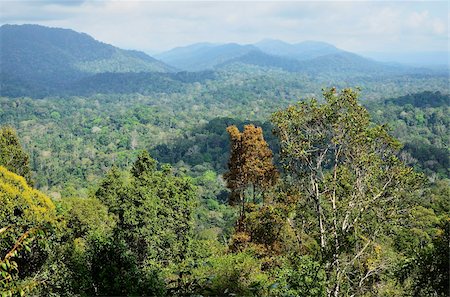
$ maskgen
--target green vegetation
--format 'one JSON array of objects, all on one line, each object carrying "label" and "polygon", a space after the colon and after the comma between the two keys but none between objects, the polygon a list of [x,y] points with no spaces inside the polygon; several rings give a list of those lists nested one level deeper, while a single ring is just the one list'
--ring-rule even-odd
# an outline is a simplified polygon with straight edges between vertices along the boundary
[{"label": "green vegetation", "polygon": [[[450,217],[449,104],[448,75],[429,70],[385,65],[342,51],[328,44],[310,43],[291,45],[273,41],[250,45],[201,45],[176,50],[167,57],[190,67],[215,68],[204,72],[177,72],[142,53],[120,50],[73,31],[35,26],[2,26],[2,65],[0,113],[0,296],[9,296],[357,296],[447,296],[449,291],[449,227]],[[180,61],[177,50],[193,58],[189,61]],[[348,86],[363,85],[362,91],[349,90]],[[335,85],[318,96],[320,88]]]},{"label": "green vegetation", "polygon": [[32,183],[31,176],[31,172],[28,155],[24,152],[21,146],[17,135],[15,131],[12,127],[0,127],[0,146],[2,149],[0,152],[0,164],[9,170],[25,178],[28,183]]},{"label": "green vegetation", "polygon": [[357,94],[348,88],[339,93],[332,89],[324,93],[325,103],[320,105],[316,101],[304,102],[274,114],[273,119],[281,144],[281,153],[286,172],[292,177],[293,186],[298,189],[302,207],[311,211],[298,211],[298,220],[295,216],[293,220],[297,225],[306,220],[312,225],[298,231],[312,237],[320,246],[318,257],[324,262],[327,282],[327,291],[338,297],[342,291],[352,295],[362,295],[374,289],[370,286],[371,278],[377,278],[390,263],[383,253],[391,247],[382,246],[385,241],[382,234],[387,232],[382,224],[372,224],[376,220],[394,223],[393,214],[398,211],[401,198],[404,191],[413,192],[421,183],[411,169],[404,166],[395,156],[400,144],[388,134],[382,126],[371,126],[368,112],[358,104]]},{"label": "green vegetation", "polygon": [[393,99],[389,99],[379,102],[371,102],[366,105],[372,113],[372,117],[375,122],[387,124],[392,131],[393,135],[401,140],[404,144],[404,152],[403,156],[404,161],[431,176],[435,175],[446,178],[450,178],[450,149],[449,145],[450,141],[450,121],[449,117],[450,109],[450,96],[436,92],[422,92],[408,95]]},{"label": "green vegetation", "polygon": [[[54,234],[54,229],[58,223],[54,203],[42,193],[28,186],[24,178],[11,172],[4,167],[0,165],[0,202],[1,206],[0,215],[0,289],[2,296],[23,295],[42,283],[42,281],[33,277],[42,267],[49,250],[48,246]],[[6,147],[2,143],[1,152]]]},{"label": "green vegetation", "polygon": [[[79,98],[77,102],[18,100],[4,101],[2,105],[13,104],[20,110],[58,102],[69,109],[35,109],[32,123],[44,123],[37,127],[22,121],[24,130],[31,127],[45,145],[49,128],[69,134],[80,131],[79,136],[68,138],[66,144],[52,142],[54,152],[67,152],[67,161],[86,140],[93,144],[91,169],[101,155],[109,162],[90,177],[91,185],[80,191],[74,176],[85,182],[85,170],[74,163],[66,164],[75,174],[61,177],[61,173],[48,171],[54,188],[44,187],[38,173],[55,160],[54,168],[60,168],[61,154],[37,157],[38,147],[32,150],[31,164],[36,177],[36,185],[52,193],[53,200],[28,185],[25,179],[10,171],[29,173],[28,160],[14,130],[9,127],[2,128],[1,157],[1,168],[0,197],[3,207],[0,216],[2,294],[6,296],[32,294],[55,296],[149,295],[154,296],[347,296],[445,296],[448,290],[448,262],[449,183],[437,166],[433,179],[428,179],[405,164],[407,148],[401,153],[401,144],[388,133],[386,126],[371,123],[368,110],[361,106],[355,90],[325,90],[323,100],[305,100],[273,113],[270,123],[253,125],[229,118],[212,119],[197,127],[190,122],[165,125],[165,119],[172,120],[166,109],[134,105],[135,101],[115,119],[106,113],[126,104],[99,96],[96,104],[105,108],[97,110],[86,108],[78,124],[66,121],[75,106],[91,106],[89,101]],[[410,122],[410,130],[439,125],[449,129],[445,117],[429,116],[439,110],[426,110],[423,119]],[[381,121],[380,110],[411,108],[412,104],[389,99],[366,104],[377,114],[376,121]],[[449,107],[444,105],[446,96],[439,93],[424,93],[410,98],[425,97],[436,109]],[[176,133],[169,138],[145,138],[136,131],[145,127],[154,132],[168,130]],[[148,147],[172,166],[160,163],[138,147]],[[447,136],[434,132],[423,137],[435,144]],[[3,114],[11,119],[27,116],[17,111]],[[28,148],[32,143],[30,134],[20,139]],[[133,131],[121,145],[125,131]],[[191,129],[191,135],[182,134],[183,129]],[[121,146],[123,150],[123,158],[116,152]],[[417,169],[424,169],[419,159]],[[97,133],[109,138],[96,138]],[[61,178],[61,185],[52,176]],[[279,170],[273,164],[273,156]]]}]

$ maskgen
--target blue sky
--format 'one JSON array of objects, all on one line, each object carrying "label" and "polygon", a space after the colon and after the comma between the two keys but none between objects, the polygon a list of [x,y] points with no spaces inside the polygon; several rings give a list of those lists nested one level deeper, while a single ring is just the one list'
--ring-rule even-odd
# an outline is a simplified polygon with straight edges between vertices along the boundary
[{"label": "blue sky", "polygon": [[217,1],[190,2],[186,1],[98,1],[88,0],[66,1],[62,0],[42,1],[10,1],[0,0],[0,23],[20,24],[32,23],[55,27],[68,28],[87,33],[97,39],[123,48],[143,50],[149,52],[155,52],[197,42],[206,42],[222,43],[226,42],[253,43],[265,38],[280,39],[292,43],[307,40],[315,40],[326,41],[346,50],[358,52],[397,52],[448,51],[449,43],[449,5],[447,1],[296,1],[292,2],[276,1],[265,2],[259,1],[242,2],[238,1],[227,2]]}]

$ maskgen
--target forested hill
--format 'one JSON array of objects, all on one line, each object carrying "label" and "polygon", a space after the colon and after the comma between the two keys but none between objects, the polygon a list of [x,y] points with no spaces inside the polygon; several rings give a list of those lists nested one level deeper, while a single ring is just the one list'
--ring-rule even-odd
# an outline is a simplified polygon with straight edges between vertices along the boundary
[{"label": "forested hill", "polygon": [[292,44],[277,40],[267,39],[254,44],[242,45],[233,43],[225,44],[217,44],[203,43],[180,47],[155,55],[161,60],[180,69],[188,71],[196,71],[210,69],[222,69],[229,65],[238,64],[242,67],[251,66],[256,66],[312,75],[325,74],[333,76],[345,75],[356,76],[375,76],[409,74],[419,74],[430,73],[427,70],[399,65],[394,65],[383,63],[352,53],[339,49],[328,43],[313,41],[308,41]]},{"label": "forested hill", "polygon": [[280,56],[288,57],[293,58],[299,60],[306,60],[314,58],[331,54],[335,54],[344,52],[343,50],[339,49],[333,45],[328,43],[316,41],[306,41],[294,44],[292,44],[278,40],[270,39],[265,39],[255,44],[255,46],[265,53]]},{"label": "forested hill", "polygon": [[[116,93],[127,94],[138,93],[142,94],[184,92],[188,84],[217,78],[222,81],[227,80],[233,84],[241,82],[238,88],[247,87],[243,84],[253,84],[253,78],[258,79],[262,77],[276,85],[284,84],[284,80],[302,81],[304,91],[310,85],[315,91],[330,83],[341,87],[377,83],[383,81],[388,84],[392,82],[397,86],[404,81],[416,86],[418,80],[431,78],[441,80],[448,78],[447,73],[398,65],[392,65],[379,62],[348,52],[338,49],[332,45],[320,42],[304,42],[296,44],[268,40],[251,45],[230,44],[198,44],[179,48],[157,55],[164,63],[141,52],[120,49],[98,41],[86,34],[76,32],[72,30],[31,25],[3,25],[0,29],[1,48],[0,67],[0,96],[43,98],[49,96],[79,96]],[[194,74],[174,74],[178,71],[201,72]],[[236,85],[231,89],[235,93]]]},{"label": "forested hill", "polygon": [[251,52],[258,51],[257,47],[250,45],[241,45],[233,43],[220,45],[216,45],[206,43],[194,44],[189,46],[176,48],[166,52],[157,55],[155,56],[166,63],[187,71],[198,71],[217,68],[216,67],[231,60],[245,55]]},{"label": "forested hill", "polygon": [[82,78],[98,73],[163,72],[169,72],[175,69],[141,52],[121,49],[98,41],[86,34],[67,29],[45,27],[36,25],[2,25],[0,29],[1,52],[0,62],[2,95],[30,95],[29,89],[39,91],[56,89]]}]

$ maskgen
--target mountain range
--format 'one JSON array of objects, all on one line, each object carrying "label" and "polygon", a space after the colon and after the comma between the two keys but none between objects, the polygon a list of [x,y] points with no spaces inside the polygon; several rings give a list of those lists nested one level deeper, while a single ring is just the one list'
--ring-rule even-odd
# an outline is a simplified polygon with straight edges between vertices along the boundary
[{"label": "mountain range", "polygon": [[292,64],[293,60],[297,61],[303,61],[319,57],[341,53],[345,52],[328,43],[313,41],[307,41],[295,44],[291,44],[278,40],[266,39],[254,44],[242,45],[234,43],[222,44],[199,43],[183,47],[178,47],[168,51],[155,55],[155,57],[168,64],[187,71],[194,71],[217,68],[231,62],[238,62],[256,65],[263,65],[276,67],[285,63]]},{"label": "mountain range", "polygon": [[312,75],[325,74],[349,74],[362,76],[381,74],[398,74],[424,72],[424,69],[416,68],[397,64],[380,62],[338,48],[328,43],[316,41],[307,41],[294,44],[287,43],[279,40],[266,39],[254,44],[242,45],[234,43],[222,44],[200,43],[174,49],[155,55],[156,58],[179,69],[187,71],[196,71],[212,69],[221,69],[233,64],[248,65],[279,69],[290,72],[299,72]]},{"label": "mountain range", "polygon": [[[427,73],[428,70],[378,62],[337,48],[329,43],[310,41],[292,44],[277,40],[266,39],[254,44],[243,45],[234,43],[222,44],[201,43],[173,49],[151,57],[143,52],[121,49],[99,41],[84,33],[79,33],[69,29],[51,28],[38,25],[2,25],[0,29],[0,77],[1,85],[0,96],[43,96],[58,93],[76,93],[86,85],[94,93],[97,80],[104,90],[106,81],[127,82],[127,89],[139,91],[146,85],[163,81],[165,85],[175,80],[177,84],[186,82],[178,81],[179,77],[188,77],[188,81],[213,77],[209,70],[218,71],[230,69],[230,66],[267,68],[290,72],[297,72],[312,76],[322,75],[341,76],[371,76]],[[169,75],[181,71],[193,72],[204,71],[208,72],[194,75]]]}]

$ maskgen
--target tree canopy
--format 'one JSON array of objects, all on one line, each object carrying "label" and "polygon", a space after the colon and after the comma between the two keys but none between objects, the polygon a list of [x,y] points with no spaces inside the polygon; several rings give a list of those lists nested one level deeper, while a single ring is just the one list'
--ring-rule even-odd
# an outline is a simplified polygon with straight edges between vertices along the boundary
[{"label": "tree canopy", "polygon": [[[302,199],[302,206],[305,210],[299,209],[296,218],[300,222],[311,214],[308,220],[314,220],[314,225],[304,229],[304,232],[311,234],[320,246],[321,257],[326,268],[328,283],[328,296],[338,296],[342,290],[351,294],[364,294],[368,288],[364,285],[374,278],[389,264],[384,262],[382,254],[383,224],[375,224],[378,220],[391,221],[399,209],[398,205],[404,194],[421,186],[419,177],[399,160],[396,154],[400,147],[400,143],[390,136],[384,127],[372,124],[367,111],[358,102],[358,93],[350,88],[338,92],[334,89],[328,89],[323,92],[325,103],[320,103],[316,100],[302,102],[273,114],[272,119],[275,126],[275,131],[280,140],[282,162],[287,173],[292,177]],[[373,261],[372,265],[364,265],[368,261]]]}]

